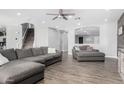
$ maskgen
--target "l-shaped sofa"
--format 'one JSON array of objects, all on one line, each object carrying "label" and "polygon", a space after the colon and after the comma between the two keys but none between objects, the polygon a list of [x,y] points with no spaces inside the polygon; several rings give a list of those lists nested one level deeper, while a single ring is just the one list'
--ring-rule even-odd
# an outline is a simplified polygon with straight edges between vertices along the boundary
[{"label": "l-shaped sofa", "polygon": [[55,52],[57,53],[48,53],[48,47],[40,47],[38,48],[22,49],[11,49],[1,50],[0,53],[7,58],[8,58],[9,62],[1,66],[0,67],[0,84],[17,84],[19,83],[24,84],[28,84],[35,83],[40,80],[43,79],[44,79],[44,73],[45,67],[46,67],[54,63],[59,62],[62,60],[62,53],[58,51]]}]

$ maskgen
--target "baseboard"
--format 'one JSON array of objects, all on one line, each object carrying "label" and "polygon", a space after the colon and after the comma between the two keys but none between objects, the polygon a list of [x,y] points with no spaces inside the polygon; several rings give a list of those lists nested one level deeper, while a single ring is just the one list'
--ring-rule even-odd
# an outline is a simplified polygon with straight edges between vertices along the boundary
[{"label": "baseboard", "polygon": [[117,59],[117,56],[104,56],[109,58],[113,58]]},{"label": "baseboard", "polygon": [[62,52],[69,52],[66,50],[62,50]]},{"label": "baseboard", "polygon": [[72,52],[68,52],[68,55],[72,55]]}]

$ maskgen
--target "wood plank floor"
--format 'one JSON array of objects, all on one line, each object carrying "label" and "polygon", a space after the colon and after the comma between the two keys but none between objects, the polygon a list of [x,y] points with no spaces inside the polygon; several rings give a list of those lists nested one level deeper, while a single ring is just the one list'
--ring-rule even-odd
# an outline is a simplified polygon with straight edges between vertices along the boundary
[{"label": "wood plank floor", "polygon": [[72,58],[72,56],[65,55],[62,62],[59,62],[52,65],[46,68],[45,72],[45,76],[44,80],[40,80],[42,81],[38,82],[38,84],[119,84],[123,83],[123,82],[118,72],[117,71],[117,62],[115,61],[118,61],[113,59],[107,58],[106,58],[105,62],[78,62]]}]

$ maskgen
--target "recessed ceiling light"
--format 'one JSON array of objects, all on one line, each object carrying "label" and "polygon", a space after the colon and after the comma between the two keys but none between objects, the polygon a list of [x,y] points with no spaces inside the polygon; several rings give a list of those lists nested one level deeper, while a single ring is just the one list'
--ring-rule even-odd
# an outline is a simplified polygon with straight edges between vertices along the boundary
[{"label": "recessed ceiling light", "polygon": [[76,24],[79,25],[81,25],[81,23]]},{"label": "recessed ceiling light", "polygon": [[22,14],[19,12],[16,14],[19,16]]},{"label": "recessed ceiling light", "polygon": [[57,29],[59,26],[56,26]]},{"label": "recessed ceiling light", "polygon": [[107,17],[104,21],[107,22],[108,21]]},{"label": "recessed ceiling light", "polygon": [[46,23],[46,21],[42,21],[42,24]]}]

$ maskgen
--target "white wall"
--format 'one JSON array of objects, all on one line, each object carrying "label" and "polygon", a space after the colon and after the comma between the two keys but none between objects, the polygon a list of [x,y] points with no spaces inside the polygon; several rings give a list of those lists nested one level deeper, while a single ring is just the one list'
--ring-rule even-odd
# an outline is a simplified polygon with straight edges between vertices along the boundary
[{"label": "white wall", "polygon": [[117,58],[117,23],[107,23],[102,25],[100,31],[101,29],[100,34],[100,50],[104,52],[105,52],[106,56],[111,57]]},{"label": "white wall", "polygon": [[[91,44],[89,45],[95,48],[98,49],[102,52],[104,52],[106,56],[111,57],[117,58],[117,23],[106,23],[104,24],[99,26],[100,28],[100,36],[99,40],[100,38],[99,42],[100,40],[99,44]],[[79,44],[75,44],[75,34],[74,29],[70,29],[68,35],[68,43],[69,41],[68,46],[69,55],[70,54],[72,54],[72,49],[74,45],[78,45]]]},{"label": "white wall", "polygon": [[75,33],[74,28],[70,28],[72,29],[69,29],[68,36],[68,54],[72,55],[72,51],[73,47],[75,44]]},{"label": "white wall", "polygon": [[62,33],[62,51],[68,51],[68,34],[69,33],[66,32]]},{"label": "white wall", "polygon": [[34,47],[48,46],[48,29],[43,27],[37,26],[37,24],[33,24],[35,25],[35,33],[34,37],[35,35],[34,40]]},{"label": "white wall", "polygon": [[[6,47],[9,48],[20,48],[21,44],[20,46],[21,42],[20,39],[21,41],[21,34],[22,36],[21,29],[21,25],[7,25],[7,33],[6,37],[7,35],[6,42]],[[16,39],[17,37],[17,41]],[[20,44],[19,45],[19,43],[20,43]]]},{"label": "white wall", "polygon": [[49,29],[48,30],[48,46],[52,48],[54,48],[58,50],[60,49],[60,41],[59,34],[57,30]]}]

